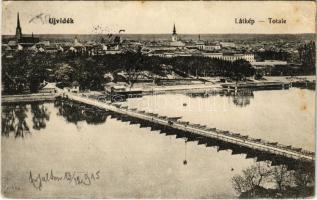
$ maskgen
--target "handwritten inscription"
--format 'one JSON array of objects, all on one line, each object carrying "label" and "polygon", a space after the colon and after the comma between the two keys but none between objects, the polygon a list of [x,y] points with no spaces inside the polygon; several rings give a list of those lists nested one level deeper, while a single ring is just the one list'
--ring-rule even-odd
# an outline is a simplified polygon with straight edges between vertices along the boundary
[{"label": "handwritten inscription", "polygon": [[6,186],[2,187],[2,191],[5,193],[9,193],[21,190],[21,187],[18,186],[13,184],[14,185],[4,185]]},{"label": "handwritten inscription", "polygon": [[61,24],[74,24],[74,19],[70,17],[53,17],[49,14],[43,13],[41,13],[33,17],[29,20],[29,23],[35,23],[50,24],[54,25]]},{"label": "handwritten inscription", "polygon": [[72,183],[76,185],[83,185],[88,186],[92,184],[95,181],[100,179],[100,171],[92,172],[94,173],[75,171],[68,171],[62,174],[63,175],[58,175],[53,172],[53,170],[51,170],[51,171],[44,174],[37,173],[37,174],[32,172],[31,170],[29,173],[29,181],[33,186],[34,188],[38,190],[42,190],[43,186],[45,183],[54,182],[67,182],[70,184]]}]

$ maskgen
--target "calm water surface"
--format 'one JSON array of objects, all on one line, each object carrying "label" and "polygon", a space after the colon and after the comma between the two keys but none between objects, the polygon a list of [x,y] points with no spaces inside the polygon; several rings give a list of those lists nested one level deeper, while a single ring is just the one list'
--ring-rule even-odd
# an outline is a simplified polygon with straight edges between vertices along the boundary
[{"label": "calm water surface", "polygon": [[261,138],[266,140],[275,141],[284,144],[296,146],[313,151],[315,150],[315,91],[295,88],[287,90],[259,91],[241,95],[216,94],[202,97],[200,96],[193,97],[192,93],[186,95],[182,94],[170,94],[146,96],[142,98],[129,99],[127,105],[132,108],[133,107],[171,117],[181,116],[183,121],[188,121],[221,129],[236,132],[256,138]]},{"label": "calm water surface", "polygon": [[[83,118],[75,111],[56,102],[40,104],[8,106],[2,107],[2,146],[2,185],[6,196],[17,197],[66,197],[141,198],[234,198],[238,196],[233,189],[230,181],[233,176],[254,163],[254,159],[245,159],[245,155],[231,155],[231,150],[217,152],[216,148],[199,145],[195,142],[185,143],[183,139],[175,139],[175,136],[166,136],[155,131],[117,120],[108,115],[104,115],[91,118]],[[205,97],[193,97],[183,94],[168,94],[153,96],[147,96],[137,99],[128,99],[127,105],[170,116],[182,116],[184,120],[233,131],[296,146],[304,147],[310,150],[314,149],[314,91],[292,89],[283,91],[263,91],[255,92],[250,96],[238,97],[216,95]],[[63,181],[54,181],[43,183],[41,190],[37,190],[30,182],[29,177],[30,170],[34,176],[40,173],[43,176],[52,170],[55,176],[66,174],[65,172],[87,173],[91,174],[100,171],[99,180],[91,181],[90,185],[76,184]],[[187,165],[183,164],[183,159],[187,159]]]}]

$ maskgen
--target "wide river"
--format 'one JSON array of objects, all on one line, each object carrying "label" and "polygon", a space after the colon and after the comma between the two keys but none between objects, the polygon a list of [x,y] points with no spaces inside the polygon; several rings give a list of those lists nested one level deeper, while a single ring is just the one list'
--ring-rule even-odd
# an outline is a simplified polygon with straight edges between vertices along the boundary
[{"label": "wide river", "polygon": [[[236,198],[237,194],[232,187],[231,178],[249,166],[255,163],[255,159],[246,159],[246,154],[231,155],[231,150],[219,151],[214,147],[207,147],[193,142],[185,143],[183,139],[177,139],[173,136],[167,136],[149,128],[140,128],[138,124],[131,124],[116,119],[108,115],[86,118],[81,117],[80,112],[64,106],[59,102],[53,103],[42,103],[7,105],[2,105],[2,138],[1,142],[2,158],[2,182],[3,194],[8,197],[56,197],[91,198],[95,197],[104,198]],[[315,139],[314,133],[315,127],[315,91],[303,89],[292,88],[288,90],[258,91],[246,94],[234,95],[212,93],[208,95],[192,94],[171,94],[150,95],[139,98],[128,99],[124,104],[136,108],[172,117],[181,116],[183,120],[241,133],[245,135],[294,146],[314,151]],[[74,173],[80,179],[71,181],[59,180],[42,181],[41,187],[37,187],[39,182],[31,184],[30,171],[34,180],[39,175],[45,179],[46,173],[52,174],[56,177]],[[183,160],[188,160],[185,166]]]}]

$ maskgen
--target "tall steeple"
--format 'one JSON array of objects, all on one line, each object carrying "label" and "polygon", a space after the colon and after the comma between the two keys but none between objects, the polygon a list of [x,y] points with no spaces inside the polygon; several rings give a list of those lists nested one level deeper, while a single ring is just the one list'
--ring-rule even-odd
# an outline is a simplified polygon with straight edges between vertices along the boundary
[{"label": "tall steeple", "polygon": [[178,39],[176,31],[175,22],[173,28],[172,40],[173,42],[178,41]]},{"label": "tall steeple", "polygon": [[17,15],[17,20],[16,35],[16,39],[19,40],[22,38],[22,30],[20,25],[19,12]]},{"label": "tall steeple", "polygon": [[20,27],[20,23],[19,16],[19,12],[17,15],[17,27],[21,28]]}]

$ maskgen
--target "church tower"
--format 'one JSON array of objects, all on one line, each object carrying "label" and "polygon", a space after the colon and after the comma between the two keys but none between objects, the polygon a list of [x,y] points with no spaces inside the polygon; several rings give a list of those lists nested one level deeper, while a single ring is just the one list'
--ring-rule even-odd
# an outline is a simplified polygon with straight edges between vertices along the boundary
[{"label": "church tower", "polygon": [[178,41],[178,39],[176,30],[175,23],[173,29],[172,40],[173,42]]},{"label": "church tower", "polygon": [[19,40],[22,38],[22,30],[20,25],[19,14],[18,12],[17,16],[17,20],[16,35],[16,39]]}]

